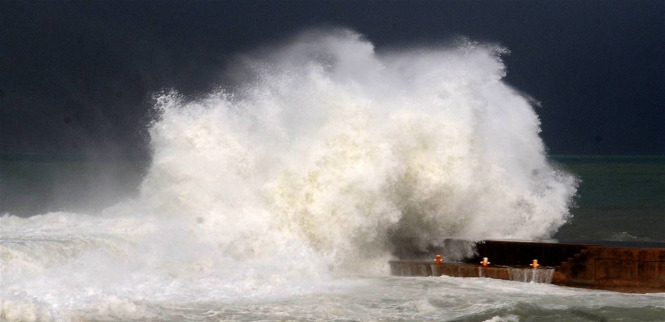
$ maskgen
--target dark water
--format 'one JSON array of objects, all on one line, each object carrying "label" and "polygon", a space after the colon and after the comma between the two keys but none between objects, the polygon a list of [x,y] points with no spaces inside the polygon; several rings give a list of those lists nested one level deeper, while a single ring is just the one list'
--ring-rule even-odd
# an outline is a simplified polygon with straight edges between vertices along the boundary
[{"label": "dark water", "polygon": [[636,241],[665,241],[665,157],[579,157],[570,156],[554,158],[562,167],[578,176],[581,180],[575,207],[572,211],[573,219],[561,228],[555,237],[561,240],[587,240]]},{"label": "dark water", "polygon": [[116,159],[89,158],[83,155],[58,154],[0,154],[0,214],[7,213],[24,217],[56,211],[63,211],[85,213],[93,213],[112,205],[136,193],[144,172],[149,162],[147,158],[131,157]]},{"label": "dark water", "polygon": [[[665,241],[665,157],[659,156],[648,157],[568,156],[558,156],[551,159],[580,179],[580,183],[572,220],[561,228],[554,238],[564,241]],[[139,157],[111,160],[89,159],[76,155],[4,155],[0,161],[0,213],[8,213],[25,217],[52,211],[91,212],[98,211],[135,194],[149,160]]]}]

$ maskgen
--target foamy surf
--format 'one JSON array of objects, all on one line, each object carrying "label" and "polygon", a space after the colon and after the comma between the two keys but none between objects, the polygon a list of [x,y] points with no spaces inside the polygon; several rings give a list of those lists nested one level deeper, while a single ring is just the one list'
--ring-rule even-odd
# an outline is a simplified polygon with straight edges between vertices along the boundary
[{"label": "foamy surf", "polygon": [[[150,127],[153,160],[137,198],[106,209],[102,215],[54,213],[24,219],[6,215],[1,218],[2,314],[8,320],[64,320],[80,317],[94,319],[174,319],[184,313],[170,307],[200,308],[225,307],[231,303],[274,303],[322,294],[324,298],[356,286],[344,276],[386,274],[393,242],[411,237],[422,243],[451,238],[474,240],[493,238],[534,239],[550,237],[569,217],[568,207],[576,189],[575,178],[550,166],[539,134],[539,120],[528,100],[502,81],[506,71],[500,57],[506,51],[500,47],[464,42],[455,47],[376,52],[372,44],[353,31],[307,32],[286,44],[240,56],[229,72],[238,84],[195,100],[171,91],[154,96],[159,117]],[[429,311],[414,303],[415,317]],[[252,314],[239,313],[239,319],[252,319]],[[171,311],[172,317],[159,315]]]}]

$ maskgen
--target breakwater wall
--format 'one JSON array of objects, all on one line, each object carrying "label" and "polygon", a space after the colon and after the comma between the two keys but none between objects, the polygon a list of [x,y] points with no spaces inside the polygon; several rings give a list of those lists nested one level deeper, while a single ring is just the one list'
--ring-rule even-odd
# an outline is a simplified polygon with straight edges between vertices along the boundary
[{"label": "breakwater wall", "polygon": [[[434,263],[434,254],[417,253],[418,260],[408,259],[403,252],[398,260],[390,262],[392,275],[404,276],[439,276],[444,275],[460,277],[484,277],[508,280],[518,280],[530,282],[542,282],[575,287],[604,289],[627,292],[665,292],[665,247],[643,247],[614,245],[610,246],[587,244],[576,244],[506,241],[483,241],[475,245],[475,255],[460,262],[445,262],[445,247],[430,249],[444,256],[444,262],[440,264]],[[541,267],[534,270],[528,265],[536,258]],[[483,257],[487,257],[491,264],[484,268],[479,263]],[[424,256],[430,256],[430,260],[421,259]]]},{"label": "breakwater wall", "polygon": [[546,268],[534,270],[526,267],[490,266],[485,267],[463,263],[445,263],[437,264],[431,261],[390,261],[392,275],[401,276],[439,276],[444,275],[458,277],[483,277],[497,279],[539,283],[551,283],[554,271],[552,268]]}]

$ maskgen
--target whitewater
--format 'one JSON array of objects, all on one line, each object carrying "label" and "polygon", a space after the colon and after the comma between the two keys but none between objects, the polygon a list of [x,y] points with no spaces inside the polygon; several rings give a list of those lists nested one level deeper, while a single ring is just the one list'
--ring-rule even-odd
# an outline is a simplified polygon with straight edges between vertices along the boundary
[{"label": "whitewater", "polygon": [[[153,160],[136,196],[98,213],[82,214],[55,212],[22,218],[5,213],[0,219],[0,319],[9,321],[132,320],[456,320],[518,321],[528,317],[585,321],[609,315],[632,320],[657,320],[665,314],[665,295],[635,295],[570,289],[549,285],[480,279],[388,277],[388,264],[393,249],[404,239],[423,247],[451,238],[478,240],[494,238],[528,240],[548,239],[567,221],[577,186],[576,178],[552,165],[539,134],[541,125],[533,107],[538,104],[504,82],[506,71],[501,56],[509,53],[500,46],[462,40],[443,46],[426,46],[377,51],[369,40],[351,30],[309,31],[282,43],[269,45],[236,57],[225,72],[230,82],[212,93],[188,98],[171,89],[154,95],[156,118],[149,126]],[[446,260],[459,260],[470,252],[466,248],[444,255]]]}]

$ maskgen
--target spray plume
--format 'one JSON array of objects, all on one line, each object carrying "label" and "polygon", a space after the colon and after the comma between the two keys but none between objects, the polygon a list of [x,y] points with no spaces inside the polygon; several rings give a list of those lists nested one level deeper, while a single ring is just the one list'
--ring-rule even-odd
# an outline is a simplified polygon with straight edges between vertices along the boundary
[{"label": "spray plume", "polygon": [[287,45],[240,60],[234,71],[251,80],[232,92],[220,91],[200,100],[187,102],[170,92],[157,98],[162,117],[151,128],[155,161],[142,187],[144,201],[159,215],[188,216],[205,222],[209,238],[223,240],[222,244],[233,245],[229,252],[256,253],[276,239],[290,238],[341,261],[385,256],[394,240],[409,238],[430,242],[447,238],[478,240],[489,238],[535,239],[548,237],[567,220],[570,198],[575,192],[574,178],[549,166],[539,134],[539,120],[528,100],[502,82],[505,71],[499,55],[505,52],[502,48],[466,42],[456,48],[399,51],[377,54],[372,44],[349,30],[330,32],[310,32]]}]

